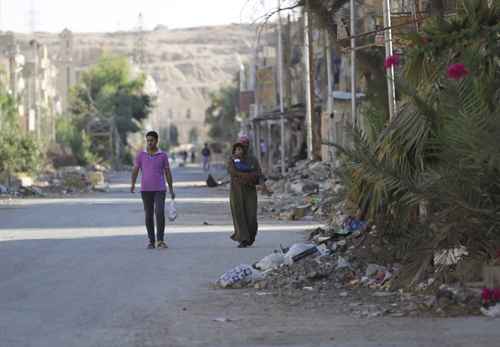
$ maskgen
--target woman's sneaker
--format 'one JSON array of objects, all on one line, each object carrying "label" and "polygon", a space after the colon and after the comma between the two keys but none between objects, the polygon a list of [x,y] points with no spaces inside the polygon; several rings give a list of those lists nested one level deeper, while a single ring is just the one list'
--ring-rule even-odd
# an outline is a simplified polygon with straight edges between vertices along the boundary
[{"label": "woman's sneaker", "polygon": [[147,247],[147,249],[154,249],[155,247],[154,243],[152,242],[150,242]]},{"label": "woman's sneaker", "polygon": [[157,245],[157,248],[168,248],[167,244],[163,241],[159,241]]}]

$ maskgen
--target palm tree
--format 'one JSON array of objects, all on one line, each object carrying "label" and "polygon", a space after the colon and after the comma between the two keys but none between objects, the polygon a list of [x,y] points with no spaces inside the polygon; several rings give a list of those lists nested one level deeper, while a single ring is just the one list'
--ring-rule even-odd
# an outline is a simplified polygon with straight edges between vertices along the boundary
[{"label": "palm tree", "polygon": [[[500,157],[497,144],[500,133],[500,65],[497,58],[500,47],[497,37],[500,20],[500,6],[496,4],[490,7],[480,0],[463,0],[455,18],[431,19],[424,27],[423,33],[409,37],[413,46],[406,54],[402,80],[398,82],[399,89],[404,96],[399,114],[382,129],[370,129],[377,135],[374,141],[358,129],[352,130],[353,146],[349,148],[339,148],[346,158],[343,172],[349,198],[358,206],[368,206],[368,217],[377,224],[381,241],[390,240],[387,249],[407,265],[407,284],[412,284],[431,262],[436,251],[463,246],[467,247],[471,256],[488,259],[500,245]],[[415,218],[415,213],[422,204],[428,205],[426,218]]]}]

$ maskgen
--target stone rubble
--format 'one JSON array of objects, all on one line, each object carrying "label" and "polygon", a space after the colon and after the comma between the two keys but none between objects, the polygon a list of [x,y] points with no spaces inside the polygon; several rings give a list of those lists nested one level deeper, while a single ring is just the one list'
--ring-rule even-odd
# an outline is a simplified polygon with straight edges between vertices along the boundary
[{"label": "stone rubble", "polygon": [[335,204],[339,202],[335,197],[342,188],[339,181],[335,177],[330,163],[326,162],[321,162],[299,161],[295,167],[290,169],[282,180],[268,180],[267,184],[270,190],[274,193],[271,200],[268,205],[262,208],[263,212],[271,213],[274,218],[282,220],[290,220],[313,219],[326,220],[332,214]]},{"label": "stone rubble", "polygon": [[[338,301],[338,307],[342,312],[365,318],[384,316],[398,317],[427,315],[436,316],[457,316],[466,314],[480,314],[481,302],[480,289],[468,287],[462,284],[444,285],[431,274],[419,283],[410,291],[398,289],[397,280],[401,270],[401,264],[380,264],[372,260],[363,249],[376,247],[368,241],[376,236],[377,230],[367,223],[347,214],[348,209],[343,200],[341,183],[335,176],[329,162],[299,162],[282,180],[270,180],[266,183],[273,193],[262,209],[263,213],[269,212],[277,219],[286,220],[314,219],[326,222],[327,227],[317,229],[310,232],[308,241],[317,248],[318,252],[310,252],[292,262],[282,261],[280,257],[286,258],[286,250],[281,249],[254,264],[254,269],[262,270],[263,278],[245,283],[242,287],[253,287],[260,300],[270,296],[289,302],[320,306]],[[488,311],[483,310],[485,315],[496,316],[496,307]],[[274,265],[269,268],[258,267],[262,263]]]},{"label": "stone rubble", "polygon": [[68,166],[57,169],[47,169],[35,178],[25,175],[20,175],[12,179],[12,183],[9,187],[5,186],[0,186],[0,196],[17,197],[34,197],[61,196],[76,194],[94,191],[105,192],[109,192],[109,183],[106,182],[106,174],[109,169],[101,165],[94,165],[89,167],[75,166]]},{"label": "stone rubble", "polygon": [[[366,318],[384,316],[398,317],[427,315],[436,316],[457,316],[467,314],[479,314],[480,302],[478,292],[459,285],[452,286],[441,285],[435,290],[429,290],[436,284],[434,279],[429,279],[412,292],[392,289],[392,281],[397,275],[400,268],[398,264],[385,266],[372,263],[366,264],[352,255],[352,242],[358,236],[351,234],[347,236],[329,237],[328,241],[323,240],[314,242],[317,247],[324,246],[331,250],[331,255],[324,255],[320,252],[315,252],[292,263],[277,261],[274,267],[262,272],[263,276],[232,288],[253,287],[259,297],[271,294],[276,298],[294,302],[320,306],[338,301],[340,310],[344,313]],[[315,230],[311,238],[318,240],[319,231]],[[284,250],[277,250],[274,254],[278,254]],[[485,311],[487,315],[491,311]]]},{"label": "stone rubble", "polygon": [[[383,253],[383,249],[372,241],[377,239],[377,229],[366,222],[358,219],[358,211],[345,203],[343,186],[329,163],[301,161],[281,179],[270,179],[265,183],[272,193],[270,197],[261,200],[261,213],[268,214],[277,219],[290,221],[310,219],[322,222],[327,226],[311,231],[306,241],[315,246],[316,252],[311,249],[290,262],[286,256],[287,249],[280,248],[251,266],[262,275],[249,281],[239,281],[229,286],[223,286],[216,282],[213,288],[245,288],[253,290],[256,300],[281,300],[285,303],[316,307],[328,306],[347,314],[367,318],[385,316],[395,317],[418,316],[460,316],[481,313],[481,288],[462,284],[445,285],[430,273],[410,290],[399,289],[398,276],[403,275],[400,264],[384,264],[374,255]],[[229,176],[219,179],[219,188],[228,189]],[[496,308],[488,309],[482,314],[496,316]]]}]

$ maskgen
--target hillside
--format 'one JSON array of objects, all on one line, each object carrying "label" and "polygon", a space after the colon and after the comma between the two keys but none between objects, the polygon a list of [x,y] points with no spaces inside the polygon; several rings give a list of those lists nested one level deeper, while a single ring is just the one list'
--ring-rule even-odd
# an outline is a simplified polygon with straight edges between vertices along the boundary
[{"label": "hillside", "polygon": [[[252,45],[255,40],[255,25],[234,25],[171,30],[162,29],[144,32],[144,70],[153,77],[159,88],[157,107],[150,120],[151,127],[156,128],[166,126],[168,122],[174,123],[180,130],[181,142],[185,142],[190,129],[197,128],[200,133],[204,133],[204,113],[209,101],[209,93],[232,81],[240,66],[240,62],[247,60],[252,50]],[[74,33],[73,61],[77,74],[95,63],[102,54],[118,54],[132,57],[138,34],[131,32],[117,32],[113,33]],[[37,39],[48,45],[50,56],[56,60],[61,45],[57,34],[37,33]],[[172,120],[167,116],[172,114]]]}]

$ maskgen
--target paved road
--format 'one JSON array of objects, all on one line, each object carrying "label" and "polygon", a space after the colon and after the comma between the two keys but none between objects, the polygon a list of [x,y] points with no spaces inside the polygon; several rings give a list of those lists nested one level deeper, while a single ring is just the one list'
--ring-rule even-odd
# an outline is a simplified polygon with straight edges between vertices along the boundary
[{"label": "paved road", "polygon": [[112,192],[67,199],[33,199],[0,204],[0,347],[108,347],[275,346],[494,346],[500,339],[499,323],[481,318],[436,320],[394,319],[356,319],[335,314],[334,308],[326,307],[311,309],[285,304],[270,304],[268,300],[261,300],[250,290],[213,290],[209,284],[226,270],[240,263],[252,263],[281,244],[289,244],[302,239],[305,223],[285,224],[267,220],[261,221],[261,232],[254,248],[239,250],[228,237],[232,229],[226,190],[201,187],[204,175],[197,167],[173,171],[177,184],[179,220],[168,226],[169,250],[147,250],[142,208],[138,193],[133,195],[128,192],[128,176],[121,174],[112,177]]}]

